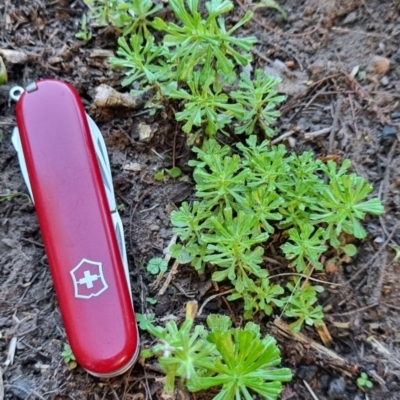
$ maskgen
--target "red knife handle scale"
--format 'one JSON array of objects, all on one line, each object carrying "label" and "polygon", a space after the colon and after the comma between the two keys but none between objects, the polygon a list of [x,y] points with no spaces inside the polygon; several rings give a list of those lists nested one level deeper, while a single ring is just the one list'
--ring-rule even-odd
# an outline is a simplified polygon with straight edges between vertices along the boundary
[{"label": "red knife handle scale", "polygon": [[98,163],[85,112],[80,97],[74,88],[66,83],[54,80],[44,80],[36,83],[36,90],[23,93],[17,104],[17,122],[36,209],[51,272],[68,339],[72,350],[79,364],[94,375],[106,376],[122,369],[136,356],[139,347],[137,328],[128,286]]}]

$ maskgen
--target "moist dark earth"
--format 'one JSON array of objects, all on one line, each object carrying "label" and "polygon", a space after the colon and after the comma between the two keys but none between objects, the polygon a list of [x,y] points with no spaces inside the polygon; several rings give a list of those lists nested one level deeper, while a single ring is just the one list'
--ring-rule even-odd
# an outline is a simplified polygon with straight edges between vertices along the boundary
[{"label": "moist dark earth", "polygon": [[[281,394],[281,399],[400,399],[400,266],[393,249],[400,245],[400,156],[398,143],[400,120],[400,2],[385,0],[279,0],[289,17],[286,22],[276,10],[261,7],[239,34],[257,36],[259,40],[254,52],[253,68],[263,68],[283,79],[280,90],[288,96],[276,126],[279,140],[297,153],[307,149],[325,159],[352,159],[354,171],[369,181],[386,208],[381,218],[368,218],[364,223],[369,236],[358,244],[358,256],[335,265],[325,262],[325,269],[317,278],[336,285],[326,285],[321,301],[326,315],[325,322],[332,341],[324,344],[314,328],[304,327],[300,338],[287,333],[277,320],[260,315],[255,317],[263,332],[273,334],[278,341],[284,365],[292,369],[294,377]],[[44,78],[57,78],[71,83],[79,92],[87,110],[100,127],[108,147],[117,200],[125,228],[134,303],[137,312],[154,312],[159,320],[183,316],[185,304],[194,298],[201,305],[211,296],[227,289],[228,285],[211,285],[209,275],[201,276],[188,267],[180,266],[163,296],[158,295],[160,287],[144,268],[150,258],[162,256],[172,237],[170,214],[184,200],[190,201],[195,197],[188,162],[192,154],[168,107],[151,116],[140,104],[136,109],[100,107],[95,102],[96,88],[103,83],[120,91],[121,73],[110,68],[107,57],[115,51],[118,32],[110,28],[94,28],[92,39],[88,43],[75,39],[85,7],[82,1],[2,0],[0,7],[0,49],[11,49],[23,54],[18,61],[3,53],[9,82],[0,88],[0,280],[0,399],[163,399],[162,374],[154,359],[139,363],[121,377],[103,380],[90,377],[81,367],[71,370],[60,357],[66,339],[34,208],[26,196],[27,192],[10,139],[15,120],[15,105],[7,95],[11,87]],[[206,304],[203,315],[214,312],[233,316],[238,327],[243,325],[241,304],[227,302],[223,295]],[[154,173],[173,165],[180,166],[185,177],[178,179],[166,178],[160,182],[154,180]],[[181,399],[211,399],[217,392],[187,393],[182,386],[174,397]],[[364,370],[375,385],[367,393],[357,389],[356,380]],[[252,4],[236,1],[234,12],[226,18],[233,24]],[[6,362],[11,343],[17,341],[13,364]],[[147,125],[153,136],[147,141],[141,140],[139,134]],[[268,247],[265,254],[270,259],[282,257]],[[145,301],[146,297],[157,298],[155,306]],[[152,340],[143,334],[143,346]]]}]

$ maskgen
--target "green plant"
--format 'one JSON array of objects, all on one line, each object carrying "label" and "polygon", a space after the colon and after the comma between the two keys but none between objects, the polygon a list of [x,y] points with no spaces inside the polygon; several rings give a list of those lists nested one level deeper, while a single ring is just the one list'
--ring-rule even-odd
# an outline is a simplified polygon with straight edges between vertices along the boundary
[{"label": "green plant", "polygon": [[389,245],[389,247],[393,249],[395,253],[395,255],[394,260],[396,261],[400,259],[400,247],[396,245]]},{"label": "green plant", "polygon": [[251,19],[250,11],[235,25],[227,31],[225,25],[225,21],[221,15],[233,10],[233,3],[228,0],[213,0],[206,3],[207,16],[204,20],[198,10],[198,0],[188,0],[185,5],[184,0],[170,0],[169,4],[179,24],[173,23],[166,23],[160,18],[156,18],[154,22],[155,28],[166,33],[163,44],[170,49],[169,56],[169,62],[176,65],[176,80],[186,82],[191,80],[195,71],[201,71],[202,81],[207,80],[210,69],[222,75],[234,75],[234,65],[246,66],[250,59],[249,55],[242,55],[239,50],[248,52],[257,40],[255,37],[243,38],[238,38],[231,36],[238,28]]},{"label": "green plant", "polygon": [[285,302],[284,314],[291,318],[297,318],[294,322],[289,325],[294,332],[299,332],[304,322],[308,325],[312,325],[321,326],[323,323],[323,311],[321,305],[314,305],[318,302],[317,293],[322,292],[324,289],[320,286],[313,286],[307,283],[302,285],[299,277],[294,277],[294,284],[290,282],[287,283],[287,287],[291,293],[289,297],[282,300]]},{"label": "green plant", "polygon": [[125,37],[120,37],[118,41],[119,47],[117,51],[118,57],[113,57],[109,59],[113,65],[127,69],[126,74],[127,77],[120,83],[124,86],[130,85],[135,81],[144,91],[156,82],[158,86],[170,79],[171,73],[168,66],[160,57],[165,51],[162,47],[155,45],[153,36],[151,37],[142,45],[138,36],[132,35],[128,42]]},{"label": "green plant", "polygon": [[69,345],[68,344],[64,344],[64,349],[61,354],[65,364],[67,364],[70,369],[74,369],[77,367],[77,363],[74,355]]},{"label": "green plant", "polygon": [[85,4],[90,8],[89,17],[100,25],[111,24],[122,30],[123,36],[132,35],[136,35],[141,42],[151,36],[149,29],[152,24],[150,18],[159,12],[164,7],[160,4],[156,5],[150,0],[130,0],[126,1],[122,0],[84,0]]},{"label": "green plant", "polygon": [[284,294],[284,289],[279,285],[271,285],[268,277],[260,280],[248,280],[246,286],[242,292],[235,290],[227,299],[232,301],[239,299],[244,299],[244,319],[250,319],[256,313],[261,310],[267,315],[271,315],[273,311],[274,306],[281,308],[284,306],[284,301],[279,299],[278,296]]},{"label": "green plant", "polygon": [[176,22],[168,22],[156,17],[150,26],[163,34],[162,43],[156,43],[154,35],[145,35],[145,43],[140,35],[132,35],[128,41],[122,36],[118,42],[117,57],[110,58],[112,65],[126,69],[126,76],[121,85],[126,86],[135,82],[141,92],[151,88],[156,89],[155,98],[148,103],[154,105],[167,100],[179,100],[178,110],[175,114],[176,119],[183,122],[183,131],[189,134],[196,127],[205,127],[206,134],[213,136],[219,131],[225,132],[225,127],[232,123],[238,123],[237,132],[251,134],[256,123],[270,136],[275,135],[270,126],[280,114],[274,107],[285,98],[277,95],[275,88],[279,80],[265,76],[261,70],[256,71],[254,86],[249,78],[242,74],[238,90],[232,92],[230,88],[237,82],[236,68],[246,66],[251,59],[250,50],[256,41],[256,37],[235,37],[234,33],[252,17],[250,11],[237,23],[227,31],[223,15],[233,9],[233,3],[228,0],[215,0],[204,3],[207,12],[204,19],[200,13],[198,1],[170,0],[169,4],[176,18]]},{"label": "green plant", "polygon": [[234,131],[239,134],[244,133],[249,135],[253,133],[255,129],[255,125],[259,124],[268,137],[273,137],[276,133],[271,127],[280,113],[276,109],[276,105],[284,101],[285,97],[278,94],[275,88],[281,79],[265,75],[261,69],[255,70],[254,79],[252,79],[245,73],[240,74],[239,89],[241,90],[231,92],[230,96],[245,108],[244,118],[239,119],[240,124]]},{"label": "green plant", "polygon": [[207,319],[208,330],[202,325],[193,326],[194,318],[197,309],[195,303],[191,302],[187,306],[186,318],[179,329],[174,321],[169,321],[165,327],[155,326],[143,316],[138,316],[142,328],[158,339],[157,343],[150,349],[142,351],[142,357],[147,358],[153,356],[158,356],[160,366],[166,374],[166,378],[164,390],[168,393],[173,393],[175,379],[181,377],[190,391],[195,392],[213,387],[220,387],[219,394],[213,398],[231,400],[240,398],[251,399],[251,393],[258,393],[263,398],[271,400],[277,398],[282,389],[282,382],[291,381],[291,371],[286,368],[277,368],[280,364],[279,350],[274,339],[269,336],[261,337],[259,326],[249,322],[244,329],[232,328],[230,319],[224,316],[210,315]]},{"label": "green plant", "polygon": [[86,41],[88,41],[92,38],[92,34],[89,29],[88,31],[87,22],[87,18],[86,14],[83,14],[81,22],[81,30],[75,36],[79,39]]},{"label": "green plant", "polygon": [[272,0],[259,0],[261,1],[255,4],[254,3],[253,10],[255,10],[259,8],[270,8],[275,9],[280,12],[285,20],[287,19],[287,14],[286,12],[276,1]]},{"label": "green plant", "polygon": [[146,297],[146,301],[150,304],[154,305],[155,304],[158,302],[157,299],[150,297]]},{"label": "green plant", "polygon": [[[260,144],[255,133],[262,131],[269,139],[276,134],[273,126],[279,115],[277,107],[285,98],[277,93],[278,79],[266,76],[260,68],[250,75],[237,73],[251,61],[251,50],[257,39],[253,37],[235,37],[237,30],[253,16],[248,12],[232,27],[228,28],[224,16],[234,8],[231,0],[210,0],[205,3],[205,13],[200,13],[198,0],[168,0],[174,16],[174,21],[165,21],[158,17],[151,19],[159,9],[150,0],[126,2],[122,0],[87,0],[92,20],[100,24],[109,23],[123,30],[124,36],[119,38],[117,56],[110,59],[113,66],[125,69],[126,77],[121,84],[140,92],[153,89],[155,94],[148,104],[156,110],[169,102],[182,129],[188,136],[188,143],[194,143],[204,131],[211,139],[205,140],[201,148],[193,147],[196,158],[188,163],[193,167],[197,200],[190,206],[186,202],[170,216],[175,231],[182,242],[171,247],[172,255],[181,263],[189,263],[201,274],[210,266],[213,270],[212,279],[216,281],[230,280],[234,288],[230,300],[243,299],[246,319],[259,310],[268,315],[277,307],[283,308],[285,315],[294,319],[293,328],[299,330],[303,323],[321,325],[323,316],[316,294],[320,289],[296,280],[285,286],[290,295],[284,289],[285,283],[273,282],[264,263],[264,251],[268,243],[286,257],[290,272],[306,275],[323,268],[321,256],[329,249],[335,249],[333,257],[342,255],[353,256],[357,249],[348,239],[348,234],[362,240],[367,234],[360,222],[369,214],[379,215],[384,211],[379,199],[366,199],[373,188],[364,179],[349,171],[352,162],[346,160],[339,166],[333,161],[324,162],[315,158],[313,153],[289,154],[283,145],[273,146],[266,140]],[[238,155],[228,146],[221,146],[213,138],[220,132],[228,135],[232,132],[249,135],[245,142],[237,144]],[[263,0],[258,6],[272,7],[284,13],[275,1]],[[173,177],[172,170],[162,170],[155,175],[155,179],[163,180],[166,173]]]},{"label": "green plant", "polygon": [[294,265],[295,265],[297,272],[309,273],[307,265],[310,264],[317,270],[321,270],[323,266],[319,261],[320,255],[327,250],[327,246],[322,243],[324,243],[323,236],[325,231],[321,228],[315,229],[315,227],[308,224],[304,224],[297,228],[292,228],[288,231],[290,242],[285,243],[281,248],[288,260],[296,259]]},{"label": "green plant", "polygon": [[8,189],[6,189],[5,193],[1,193],[0,196],[0,203],[11,200],[12,199],[16,197],[22,196],[27,198],[28,202],[31,202],[31,200],[29,196],[25,193],[15,192],[14,193],[12,192]]},{"label": "green plant", "polygon": [[[205,127],[206,134],[213,136],[219,131],[228,134],[226,127],[232,123],[236,124],[236,132],[251,134],[257,125],[269,136],[275,136],[271,126],[279,115],[276,105],[285,99],[277,94],[275,88],[279,80],[265,76],[261,69],[256,71],[254,83],[245,74],[241,74],[241,80],[237,82],[237,69],[247,65],[251,60],[251,50],[257,39],[253,37],[239,37],[233,36],[239,28],[251,19],[252,13],[248,12],[231,28],[227,30],[224,15],[233,9],[233,2],[229,0],[213,0],[205,3],[206,12],[204,16],[200,13],[198,0],[168,0],[176,21],[167,22],[158,17],[151,19],[160,9],[159,5],[154,5],[151,0],[126,2],[122,0],[85,0],[90,9],[90,19],[102,25],[109,23],[123,30],[123,36],[119,38],[117,56],[110,59],[112,66],[126,69],[126,77],[122,82],[123,86],[135,85],[134,92],[141,92],[155,88],[155,94],[148,104],[156,109],[168,101],[175,100],[180,102],[174,105],[176,120],[182,122],[182,130],[189,135],[194,128]],[[239,89],[231,91],[236,83]]]},{"label": "green plant", "polygon": [[362,372],[360,376],[357,379],[357,385],[361,390],[365,391],[373,388],[373,384],[369,379],[369,377],[366,372]]},{"label": "green plant", "polygon": [[150,259],[146,268],[148,272],[154,275],[155,275],[161,272],[166,272],[168,268],[168,264],[164,259],[157,257],[159,258],[154,258]]},{"label": "green plant", "polygon": [[190,133],[194,125],[198,127],[205,125],[205,132],[211,136],[215,135],[216,131],[222,131],[225,126],[231,122],[233,117],[242,118],[244,111],[240,104],[228,104],[228,97],[225,93],[221,93],[222,89],[220,85],[213,85],[215,78],[212,70],[202,84],[200,84],[201,72],[193,72],[193,80],[187,81],[188,90],[182,89],[172,89],[169,96],[173,99],[185,100],[184,110],[176,113],[175,116],[177,121],[186,121],[182,128],[183,132]]},{"label": "green plant", "polygon": [[0,85],[3,85],[7,83],[8,79],[7,69],[6,69],[5,65],[1,56],[0,57]]},{"label": "green plant", "polygon": [[186,246],[178,245],[173,247],[173,256],[191,263],[199,272],[203,272],[208,264],[215,267],[211,278],[216,281],[230,280],[236,291],[228,298],[235,300],[240,298],[244,300],[246,318],[261,310],[270,315],[273,306],[282,307],[286,301],[285,315],[296,319],[292,327],[299,330],[303,323],[321,325],[323,316],[322,309],[318,306],[316,292],[321,289],[307,284],[304,288],[296,283],[292,288],[289,283],[287,287],[293,293],[288,297],[284,295],[282,286],[272,284],[268,278],[268,271],[263,265],[264,246],[272,236],[280,238],[282,254],[290,261],[289,267],[304,275],[322,268],[321,255],[332,245],[338,253],[355,254],[355,245],[345,243],[345,238],[342,234],[357,233],[357,237],[363,237],[361,222],[367,212],[377,215],[384,211],[378,199],[365,200],[372,187],[361,178],[347,172],[351,164],[346,160],[340,168],[331,160],[326,164],[314,158],[310,152],[288,155],[284,146],[270,146],[267,140],[259,145],[255,136],[250,136],[245,143],[236,145],[242,152],[242,156],[233,154],[229,146],[221,146],[213,139],[206,140],[201,148],[193,148],[197,158],[188,163],[195,168],[193,174],[196,184],[196,195],[200,201],[195,201],[191,207],[186,203],[171,214],[172,228]]},{"label": "green plant", "polygon": [[166,172],[171,178],[175,179],[181,176],[182,174],[182,172],[180,168],[178,167],[174,167],[170,169],[162,169],[159,171],[154,175],[154,179],[157,181],[161,181],[164,180],[165,174]]}]

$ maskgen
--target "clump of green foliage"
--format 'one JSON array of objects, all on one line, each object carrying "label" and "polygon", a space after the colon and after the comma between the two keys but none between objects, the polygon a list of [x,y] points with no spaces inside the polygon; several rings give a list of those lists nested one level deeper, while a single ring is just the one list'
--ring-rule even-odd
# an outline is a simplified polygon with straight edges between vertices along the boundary
[{"label": "clump of green foliage", "polygon": [[330,246],[342,253],[348,252],[353,256],[353,248],[346,244],[344,234],[351,235],[359,239],[365,238],[366,232],[360,222],[367,213],[378,215],[383,212],[383,207],[378,198],[366,200],[373,188],[364,179],[349,171],[351,163],[346,159],[340,167],[333,161],[323,162],[314,158],[312,153],[288,154],[285,146],[271,146],[267,140],[259,145],[254,135],[246,139],[246,144],[239,143],[237,147],[242,155],[234,154],[229,146],[222,146],[214,139],[205,140],[202,148],[192,148],[198,157],[188,163],[194,167],[197,200],[190,207],[187,202],[171,215],[173,230],[185,245],[174,245],[173,252],[178,261],[181,257],[201,273],[207,265],[214,265],[212,279],[218,282],[229,279],[236,290],[229,298],[235,300],[240,298],[244,300],[245,317],[249,318],[260,309],[270,316],[273,307],[283,308],[285,316],[297,318],[292,327],[298,331],[304,323],[321,325],[323,316],[322,309],[317,304],[317,293],[323,289],[309,285],[300,288],[297,278],[286,286],[291,294],[287,297],[283,288],[268,279],[269,272],[263,265],[264,246],[273,234],[279,233],[285,241],[280,247],[295,273],[305,275],[322,270],[321,256]]},{"label": "clump of green foliage", "polygon": [[111,64],[126,71],[126,78],[122,81],[122,86],[132,86],[135,93],[155,89],[156,95],[149,103],[154,110],[169,101],[175,100],[176,120],[182,122],[182,130],[188,134],[192,134],[194,129],[205,130],[206,134],[213,136],[218,132],[227,133],[228,126],[233,124],[234,132],[251,134],[257,126],[268,136],[272,136],[276,133],[271,128],[279,114],[275,106],[284,100],[284,96],[278,95],[276,89],[279,79],[264,75],[262,70],[255,71],[253,82],[244,72],[238,77],[238,71],[247,65],[251,60],[251,51],[257,37],[236,37],[235,32],[250,19],[253,13],[248,12],[233,26],[227,29],[224,15],[233,9],[233,2],[229,0],[213,0],[205,3],[205,16],[200,13],[198,0],[169,0],[169,5],[176,20],[168,22],[156,16],[161,6],[153,4],[151,0],[110,0],[84,0],[90,9],[89,19],[101,25],[110,24],[122,30],[122,35],[118,41],[117,57],[110,58]]},{"label": "clump of green foliage", "polygon": [[156,5],[150,0],[83,0],[89,9],[89,18],[97,24],[101,26],[112,25],[121,30],[123,36],[137,35],[142,41],[152,36],[149,30],[152,26],[150,19],[162,9],[163,5]]},{"label": "clump of green foliage", "polygon": [[[112,65],[126,71],[122,85],[131,88],[134,94],[152,89],[156,93],[148,105],[155,110],[170,103],[177,119],[192,144],[205,133],[207,138],[201,147],[193,147],[197,158],[189,163],[194,169],[197,200],[189,205],[186,201],[171,216],[174,231],[182,243],[172,247],[173,256],[181,263],[190,263],[200,274],[212,266],[212,279],[217,282],[229,280],[234,288],[229,300],[242,300],[244,304],[244,317],[249,320],[259,310],[270,316],[277,308],[292,321],[292,330],[299,331],[304,323],[319,326],[323,324],[323,313],[317,297],[322,287],[310,284],[310,274],[323,268],[321,257],[328,249],[335,248],[338,254],[353,256],[356,252],[355,246],[347,241],[348,234],[362,240],[367,234],[361,224],[367,213],[378,215],[384,211],[379,199],[366,199],[373,188],[362,178],[350,172],[351,163],[346,159],[341,166],[332,161],[325,163],[314,158],[313,153],[289,154],[283,145],[273,146],[266,140],[259,144],[256,132],[270,139],[277,134],[273,127],[280,114],[276,106],[286,99],[276,91],[280,80],[266,75],[260,68],[251,73],[248,67],[256,37],[236,36],[238,29],[251,19],[252,13],[248,12],[231,27],[223,17],[234,8],[232,0],[212,0],[205,2],[201,13],[198,0],[168,0],[175,19],[166,21],[157,16],[161,8],[148,0],[84,0],[90,7],[89,20],[100,25],[111,24],[121,30],[116,57],[111,58]],[[244,329],[233,329],[224,317],[210,316],[207,321],[209,330],[201,325],[193,327],[193,314],[179,327],[171,320],[165,327],[155,326],[146,318],[140,317],[141,327],[158,339],[157,344],[142,354],[146,357],[156,355],[166,375],[166,392],[173,392],[175,378],[183,379],[192,392],[216,386],[222,387],[216,399],[251,398],[250,391],[273,400],[280,394],[281,382],[291,379],[288,370],[269,368],[279,365],[279,352],[272,337],[261,338],[258,326],[249,322]],[[263,259],[265,246],[273,239],[288,261],[292,279],[282,284],[267,270]],[[247,139],[235,148],[219,145],[214,138],[218,133],[246,135]],[[284,11],[274,2],[267,0],[260,5]],[[166,171],[172,178],[171,169],[156,173],[155,179],[163,179]],[[149,263],[149,270],[160,271],[160,267]]]},{"label": "clump of green foliage", "polygon": [[275,339],[268,335],[261,337],[259,325],[249,322],[243,329],[233,328],[229,316],[209,315],[207,319],[208,330],[204,325],[193,326],[195,314],[198,310],[193,302],[189,302],[187,307],[186,319],[179,328],[173,319],[164,326],[156,326],[147,318],[142,315],[138,317],[140,328],[148,332],[158,340],[150,349],[142,351],[142,357],[147,358],[157,355],[160,366],[166,374],[164,391],[170,394],[174,392],[175,378],[183,380],[190,391],[195,392],[215,387],[220,387],[220,391],[213,399],[218,400],[222,399],[231,400],[243,398],[252,400],[252,394],[257,394],[266,399],[270,400],[277,399],[282,389],[282,382],[287,382],[291,380],[291,371],[286,368],[279,368],[281,361]]}]

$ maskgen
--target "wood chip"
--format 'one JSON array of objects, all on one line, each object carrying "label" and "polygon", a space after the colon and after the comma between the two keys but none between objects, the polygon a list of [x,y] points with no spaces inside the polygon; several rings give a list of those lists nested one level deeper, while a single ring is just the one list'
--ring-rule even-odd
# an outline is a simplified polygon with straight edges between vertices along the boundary
[{"label": "wood chip", "polygon": [[0,55],[2,55],[4,59],[12,64],[25,64],[28,58],[27,54],[23,52],[14,50],[6,49],[0,49]]},{"label": "wood chip", "polygon": [[316,326],[316,329],[322,341],[325,345],[326,346],[330,345],[331,341],[332,343],[332,338],[328,329],[324,323],[322,326]]}]

